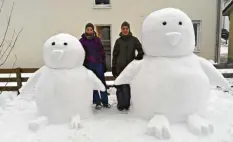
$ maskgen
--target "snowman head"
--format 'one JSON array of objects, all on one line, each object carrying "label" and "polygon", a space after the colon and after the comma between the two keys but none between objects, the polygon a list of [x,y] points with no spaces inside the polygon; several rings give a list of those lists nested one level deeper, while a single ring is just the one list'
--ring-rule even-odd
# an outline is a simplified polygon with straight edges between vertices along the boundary
[{"label": "snowman head", "polygon": [[183,12],[180,10],[172,8],[166,8],[151,13],[151,14],[147,16],[143,23],[142,30],[142,43],[145,54],[149,56],[158,56],[169,57],[184,56],[192,53],[195,47],[195,38],[193,26],[191,19]]},{"label": "snowman head", "polygon": [[63,69],[70,69],[79,66],[81,66],[83,63],[85,55],[85,52],[81,44],[77,38],[69,34],[63,33],[56,35],[51,37],[45,42],[43,50],[44,61],[47,66],[52,68]]}]

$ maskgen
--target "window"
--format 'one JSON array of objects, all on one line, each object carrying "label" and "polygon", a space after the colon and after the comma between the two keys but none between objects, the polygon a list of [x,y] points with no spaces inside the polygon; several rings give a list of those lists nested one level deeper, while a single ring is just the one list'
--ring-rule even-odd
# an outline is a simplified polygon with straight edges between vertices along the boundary
[{"label": "window", "polygon": [[110,8],[111,7],[110,4],[110,0],[94,0],[94,8]]},{"label": "window", "polygon": [[194,52],[200,52],[200,43],[201,29],[201,21],[197,20],[196,20],[192,22],[194,23],[193,24],[195,36],[195,48]]},{"label": "window", "polygon": [[111,71],[111,25],[96,25],[96,32],[98,37],[100,38],[103,45],[105,51],[106,59],[107,70],[110,71]]}]

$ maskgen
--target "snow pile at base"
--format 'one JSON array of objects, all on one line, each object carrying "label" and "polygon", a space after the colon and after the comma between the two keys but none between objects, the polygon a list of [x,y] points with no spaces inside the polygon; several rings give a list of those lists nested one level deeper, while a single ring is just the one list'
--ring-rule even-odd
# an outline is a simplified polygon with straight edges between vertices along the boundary
[{"label": "snow pile at base", "polygon": [[3,92],[5,93],[1,93],[0,96],[0,116],[6,108],[10,105],[11,105],[11,104],[14,99],[14,97],[15,99],[17,95],[15,93],[9,92]]},{"label": "snow pile at base", "polygon": [[233,69],[220,69],[218,70],[222,73],[233,73]]},{"label": "snow pile at base", "polygon": [[[36,133],[29,131],[28,126],[28,122],[36,118],[36,106],[34,100],[25,100],[18,96],[3,93],[3,96],[7,95],[12,97],[6,99],[5,104],[5,108],[0,116],[0,142],[233,142],[233,97],[228,93],[217,90],[212,90],[211,97],[205,118],[215,126],[215,130],[213,135],[202,137],[195,136],[187,130],[186,124],[172,124],[171,128],[173,135],[173,140],[159,141],[155,137],[147,135],[146,133],[148,121],[147,121],[132,117],[130,114],[118,112],[115,108],[116,101],[115,94],[110,94],[110,103],[114,105],[112,109],[104,109],[100,111],[94,111],[95,116],[94,117],[84,121],[80,130],[73,130],[68,127],[68,124],[60,125],[50,125],[40,130]],[[115,89],[110,89],[108,92],[115,93]]]},{"label": "snow pile at base", "polygon": [[218,64],[212,60],[210,60],[208,61],[214,65],[214,64]]},{"label": "snow pile at base", "polygon": [[227,42],[223,39],[221,39],[221,45],[220,54],[223,55],[227,54],[228,52],[228,44],[225,43]]},{"label": "snow pile at base", "polygon": [[228,47],[226,46],[221,46],[220,53],[222,55],[228,54]]},{"label": "snow pile at base", "polygon": [[225,46],[229,46],[228,45],[227,42],[228,43],[228,39],[226,43],[226,40],[222,38],[221,38],[221,45]]}]

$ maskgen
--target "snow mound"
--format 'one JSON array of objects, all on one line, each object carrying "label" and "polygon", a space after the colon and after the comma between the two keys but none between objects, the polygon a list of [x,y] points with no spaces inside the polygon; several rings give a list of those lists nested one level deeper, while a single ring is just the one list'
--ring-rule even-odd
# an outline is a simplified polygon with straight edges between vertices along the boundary
[{"label": "snow mound", "polygon": [[0,96],[0,116],[1,114],[1,110],[5,109],[7,106],[8,104],[9,106],[12,101],[13,99],[14,101],[14,97],[15,99],[17,95],[15,93],[9,92],[3,92],[5,93],[1,93]]},{"label": "snow mound", "polygon": [[218,64],[212,60],[210,60],[208,61],[214,65],[214,64]]},{"label": "snow mound", "polygon": [[[229,93],[225,93],[220,90],[213,90],[209,101],[209,105],[206,111],[206,115],[204,117],[214,125],[215,129],[213,135],[203,137],[194,135],[188,131],[185,123],[175,124],[170,125],[173,136],[173,140],[161,141],[157,140],[155,137],[148,135],[146,131],[148,122],[131,116],[130,113],[119,113],[114,107],[110,109],[104,109],[100,111],[94,112],[95,116],[82,122],[82,128],[79,130],[73,130],[68,127],[68,124],[60,125],[49,125],[35,133],[28,130],[28,122],[36,118],[36,106],[34,100],[25,100],[19,96],[11,95],[7,93],[2,96],[8,96],[11,101],[6,101],[4,112],[0,117],[0,141],[3,142],[70,142],[233,142],[233,97]],[[115,96],[111,94],[109,97],[112,104],[116,104]],[[116,92],[115,91],[112,87],[112,92]]]},{"label": "snow mound", "polygon": [[221,46],[220,51],[220,55],[226,55],[228,52],[228,45],[224,39],[221,39]]}]

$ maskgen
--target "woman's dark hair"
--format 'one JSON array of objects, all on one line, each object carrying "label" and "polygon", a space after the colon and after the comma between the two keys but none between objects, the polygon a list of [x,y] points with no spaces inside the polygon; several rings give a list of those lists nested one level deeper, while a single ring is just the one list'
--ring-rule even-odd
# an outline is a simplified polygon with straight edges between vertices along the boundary
[{"label": "woman's dark hair", "polygon": [[129,28],[130,30],[130,24],[126,21],[124,21],[121,26],[121,28],[125,26]]},{"label": "woman's dark hair", "polygon": [[88,27],[89,27],[93,29],[93,32],[95,30],[94,27],[95,26],[91,23],[87,23],[85,27],[86,30]]}]

